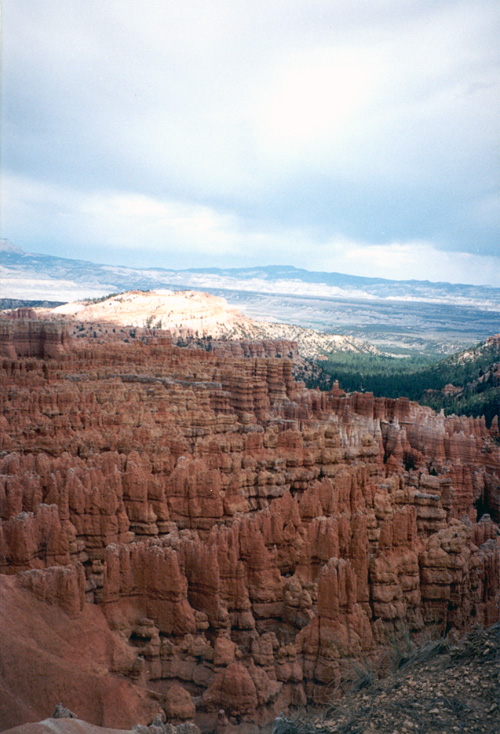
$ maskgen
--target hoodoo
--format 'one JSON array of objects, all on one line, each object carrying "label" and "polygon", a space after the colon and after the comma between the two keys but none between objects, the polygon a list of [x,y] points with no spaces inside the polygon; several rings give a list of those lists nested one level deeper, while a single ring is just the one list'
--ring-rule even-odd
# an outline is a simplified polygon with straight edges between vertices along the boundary
[{"label": "hoodoo", "polygon": [[1,322],[0,517],[0,645],[2,652],[0,723],[3,729],[48,717],[60,701],[80,718],[98,725],[123,728],[149,723],[159,713],[173,723],[194,722],[202,729],[245,723],[263,724],[292,706],[330,701],[360,659],[379,659],[388,641],[404,634],[419,635],[426,628],[462,632],[479,623],[487,626],[498,620],[500,599],[500,453],[495,425],[490,431],[482,419],[446,417],[405,399],[374,398],[371,394],[346,394],[337,386],[329,393],[309,390],[292,378],[292,362],[275,356],[285,349],[266,346],[206,350],[174,347],[168,339],[92,345],[82,340],[71,349],[58,325],[21,319]]}]

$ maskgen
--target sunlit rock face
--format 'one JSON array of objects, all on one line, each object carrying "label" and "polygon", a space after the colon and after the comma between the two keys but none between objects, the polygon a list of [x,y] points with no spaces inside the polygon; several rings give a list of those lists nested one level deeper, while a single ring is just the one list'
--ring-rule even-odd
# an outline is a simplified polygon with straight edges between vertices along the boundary
[{"label": "sunlit rock face", "polygon": [[128,291],[96,302],[88,301],[64,304],[52,310],[52,315],[67,318],[76,318],[80,321],[89,322],[101,322],[140,327],[153,327],[166,329],[175,334],[209,334],[215,337],[235,333],[243,334],[245,329],[251,329],[253,322],[241,314],[237,309],[229,307],[225,299],[196,291]]},{"label": "sunlit rock face", "polygon": [[214,728],[223,708],[226,723],[264,723],[291,705],[328,701],[358,660],[378,656],[398,634],[420,634],[427,625],[442,631],[493,623],[499,615],[500,560],[499,521],[500,454],[496,434],[480,419],[445,417],[405,399],[389,400],[366,394],[345,395],[338,385],[329,393],[308,390],[292,378],[292,362],[272,355],[273,346],[230,347],[208,350],[173,347],[168,339],[97,346],[84,342],[23,357],[23,343],[34,343],[28,327],[28,341],[11,339],[1,358],[0,479],[0,645],[9,659],[0,694],[0,723],[5,727],[48,717],[59,700],[82,718],[100,725],[125,727],[148,722],[161,711],[174,723],[194,720],[204,729]]},{"label": "sunlit rock face", "polygon": [[[197,339],[208,344],[220,354],[224,352],[236,356],[270,357],[311,358],[324,358],[325,353],[332,352],[379,353],[375,346],[354,337],[320,332],[293,324],[251,319],[227,303],[224,298],[199,291],[171,291],[167,290],[149,291],[132,290],[96,299],[67,303],[54,308],[42,307],[36,309],[36,315],[40,318],[53,320],[64,319],[78,337],[84,336],[84,329],[91,329],[96,336],[104,332],[107,339],[124,332],[134,336],[157,335],[160,331],[176,340]],[[28,311],[19,308],[15,314]]]}]

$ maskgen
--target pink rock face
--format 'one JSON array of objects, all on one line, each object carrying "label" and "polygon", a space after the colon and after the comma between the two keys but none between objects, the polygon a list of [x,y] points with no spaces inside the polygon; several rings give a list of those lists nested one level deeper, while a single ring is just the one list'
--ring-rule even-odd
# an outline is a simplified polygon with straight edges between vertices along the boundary
[{"label": "pink rock face", "polygon": [[[23,572],[19,577],[0,575],[0,648],[2,652],[2,674],[0,682],[0,718],[2,730],[48,718],[53,714],[56,704],[63,700],[68,708],[82,719],[110,727],[130,729],[130,721],[149,722],[161,708],[129,675],[137,659],[124,640],[110,631],[101,609],[95,605],[86,604],[80,610],[68,608],[68,599],[82,599],[78,581],[71,583],[74,570],[59,567],[42,572]],[[57,602],[53,594],[59,594]]]},{"label": "pink rock face", "polygon": [[76,618],[82,612],[85,600],[85,578],[82,565],[53,566],[43,570],[32,570],[23,572],[18,576],[21,586],[29,590],[39,599],[49,604],[55,604],[65,611],[69,617]]},{"label": "pink rock face", "polygon": [[[445,417],[405,399],[388,400],[367,394],[310,391],[292,378],[290,361],[277,356],[294,351],[285,343],[225,342],[209,351],[176,347],[167,339],[91,346],[84,340],[52,361],[46,354],[26,357],[8,328],[0,368],[0,570],[6,602],[31,606],[32,613],[14,611],[8,626],[13,666],[7,689],[0,689],[0,724],[5,727],[45,718],[54,710],[46,691],[51,685],[68,707],[94,724],[124,726],[147,723],[160,708],[171,721],[195,720],[208,729],[242,721],[263,724],[288,706],[330,700],[333,686],[343,686],[357,660],[380,656],[388,639],[404,629],[417,636],[427,625],[463,631],[477,622],[491,624],[499,617],[500,460],[496,423],[489,432],[482,419]],[[62,624],[77,647],[62,645],[54,660],[54,637],[37,633],[56,623]],[[84,650],[92,621],[98,619],[91,643],[100,651],[94,663]],[[30,670],[42,658],[47,681],[34,680]],[[75,697],[76,678],[87,681],[80,696]],[[121,705],[128,690],[134,705]],[[95,680],[102,681],[102,694],[95,694]],[[38,692],[28,707],[29,687]],[[37,330],[22,332],[29,341]]]},{"label": "pink rock face", "polygon": [[62,323],[42,321],[25,317],[31,315],[28,308],[27,313],[21,313],[17,318],[8,320],[4,319],[0,320],[0,357],[6,357],[12,359],[19,357],[51,358],[57,359],[63,356],[70,347],[70,340],[66,329]]}]

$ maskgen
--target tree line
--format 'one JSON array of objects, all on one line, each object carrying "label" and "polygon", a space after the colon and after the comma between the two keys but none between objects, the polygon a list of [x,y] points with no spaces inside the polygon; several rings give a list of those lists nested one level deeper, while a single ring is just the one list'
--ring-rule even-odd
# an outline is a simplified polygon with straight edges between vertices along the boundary
[{"label": "tree line", "polygon": [[[475,416],[484,415],[489,426],[494,416],[500,413],[500,351],[496,347],[488,348],[481,345],[469,352],[469,356],[455,355],[440,361],[421,355],[405,358],[399,358],[383,355],[348,353],[336,353],[328,355],[328,359],[319,363],[324,375],[315,382],[324,389],[332,386],[334,380],[339,380],[340,387],[348,392],[359,391],[373,392],[375,396],[394,398],[404,396],[430,406],[436,410],[444,409],[447,414],[454,413]],[[452,384],[456,390],[443,390],[446,386]]]}]

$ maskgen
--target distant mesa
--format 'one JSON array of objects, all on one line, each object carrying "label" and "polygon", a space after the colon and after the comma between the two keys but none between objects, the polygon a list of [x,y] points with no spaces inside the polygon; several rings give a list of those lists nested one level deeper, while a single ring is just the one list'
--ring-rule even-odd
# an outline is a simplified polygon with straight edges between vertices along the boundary
[{"label": "distant mesa", "polygon": [[267,339],[293,341],[297,343],[299,353],[302,357],[317,358],[326,352],[343,351],[375,354],[379,351],[370,344],[353,337],[334,334],[326,334],[296,325],[253,320],[245,316],[237,309],[228,305],[224,298],[201,292],[188,290],[180,291],[146,291],[134,290],[97,299],[92,299],[65,304],[50,310],[39,310],[41,314],[81,322],[110,324],[168,331],[174,337],[204,337],[255,340]]},{"label": "distant mesa", "polygon": [[19,247],[11,243],[8,239],[0,238],[0,252],[6,252],[19,254],[23,254],[24,251]]},{"label": "distant mesa", "polygon": [[243,316],[236,308],[230,308],[223,298],[196,291],[147,291],[133,290],[104,298],[68,303],[53,309],[50,315],[88,322],[102,322],[126,326],[165,329],[175,335],[184,334],[204,336],[208,335],[215,336],[243,334],[252,328],[253,321]]},{"label": "distant mesa", "polygon": [[[101,298],[107,294],[134,290],[174,292],[187,289],[224,297],[230,306],[238,309],[247,317],[264,321],[295,324],[303,328],[354,336],[362,342],[367,340],[383,352],[392,354],[413,353],[451,354],[497,331],[500,306],[500,288],[494,287],[420,281],[396,281],[380,278],[359,277],[335,272],[305,270],[287,265],[238,268],[195,268],[187,270],[158,267],[143,268],[109,265],[33,252],[27,253],[5,240],[0,250],[0,272],[3,302],[7,299],[68,302],[90,297]],[[311,357],[322,353],[304,334],[300,348],[305,357],[306,344]],[[324,352],[347,348],[362,351],[354,343],[347,347],[326,344]],[[286,334],[276,333],[273,338],[293,338]]]},{"label": "distant mesa", "polygon": [[[243,267],[173,269],[161,267],[139,268],[109,265],[27,251],[5,239],[0,239],[0,252],[3,256],[3,265],[10,269],[3,274],[6,282],[28,278],[32,283],[36,280],[73,282],[74,286],[84,284],[87,290],[97,287],[105,288],[111,285],[121,289],[170,287],[174,285],[199,289],[220,289],[249,292],[254,291],[263,293],[326,298],[385,299],[408,301],[424,301],[440,303],[460,302],[472,305],[480,301],[500,305],[500,287],[414,280],[393,280],[385,278],[360,276],[328,271],[313,271],[288,265]],[[52,291],[44,297],[55,295]]]}]

